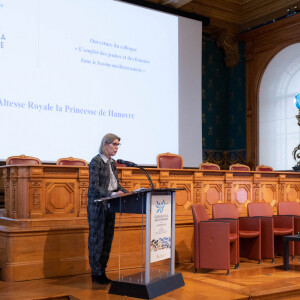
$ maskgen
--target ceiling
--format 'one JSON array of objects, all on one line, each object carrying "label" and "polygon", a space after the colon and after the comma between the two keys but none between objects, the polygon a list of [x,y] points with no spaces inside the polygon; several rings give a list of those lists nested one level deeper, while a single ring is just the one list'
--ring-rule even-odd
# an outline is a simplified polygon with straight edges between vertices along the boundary
[{"label": "ceiling", "polygon": [[213,34],[225,29],[233,33],[238,33],[255,27],[287,15],[300,9],[300,0],[147,0],[143,2],[151,2],[160,5],[165,5],[187,12],[192,13],[210,18],[210,25],[203,27],[204,32],[211,33]]}]

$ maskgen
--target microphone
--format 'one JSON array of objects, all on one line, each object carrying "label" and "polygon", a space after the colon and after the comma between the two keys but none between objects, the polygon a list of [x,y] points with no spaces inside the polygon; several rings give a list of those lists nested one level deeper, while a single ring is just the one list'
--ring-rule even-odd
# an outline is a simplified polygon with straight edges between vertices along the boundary
[{"label": "microphone", "polygon": [[118,158],[117,163],[122,164],[124,164],[131,167],[139,167],[134,163],[129,161],[121,160],[123,159],[119,159]]}]

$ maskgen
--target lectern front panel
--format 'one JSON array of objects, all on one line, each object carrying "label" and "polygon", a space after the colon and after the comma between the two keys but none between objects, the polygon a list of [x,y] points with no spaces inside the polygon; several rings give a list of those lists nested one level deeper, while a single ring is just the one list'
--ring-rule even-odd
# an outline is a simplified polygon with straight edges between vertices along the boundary
[{"label": "lectern front panel", "polygon": [[[118,228],[119,226],[119,278],[111,283],[110,293],[148,299],[150,299],[184,285],[183,279],[181,274],[174,274],[175,254],[175,216],[174,212],[175,202],[175,189],[170,189],[160,190],[148,189],[115,198],[108,199],[110,209],[115,212],[120,214]],[[128,213],[133,214],[140,214],[140,230],[137,232],[135,223],[135,231],[130,235],[132,239],[128,242],[128,231],[130,231],[130,226],[128,226]],[[136,267],[133,269],[126,269],[128,259],[132,260]],[[134,245],[131,256],[122,257],[122,253],[126,253],[130,252],[129,245]],[[122,222],[122,217],[126,217],[126,227]],[[126,234],[122,233],[126,230]],[[121,250],[126,248],[126,251]]]},{"label": "lectern front panel", "polygon": [[[172,195],[170,191],[151,190],[131,194],[131,195],[108,201],[110,210],[121,215],[119,217],[118,229],[119,249],[119,281],[125,281],[139,283],[146,283],[161,278],[166,277],[170,275],[171,237],[171,215]],[[128,240],[128,233],[131,229],[128,226],[128,214],[140,214],[140,230],[134,230],[130,235],[130,243]],[[130,259],[136,268],[132,270],[125,269],[128,264],[128,259]],[[126,225],[122,223],[126,217]],[[127,248],[132,246],[132,250]],[[128,257],[128,252],[132,254]]]}]

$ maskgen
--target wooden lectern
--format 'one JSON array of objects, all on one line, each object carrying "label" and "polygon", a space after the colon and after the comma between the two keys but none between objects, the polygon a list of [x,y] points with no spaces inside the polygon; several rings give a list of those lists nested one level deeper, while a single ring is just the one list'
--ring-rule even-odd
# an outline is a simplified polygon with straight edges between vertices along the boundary
[{"label": "wooden lectern", "polygon": [[[145,249],[142,248],[142,255],[144,262],[140,272],[130,275],[123,275],[119,264],[119,276],[117,280],[112,281],[109,293],[145,299],[151,299],[181,287],[184,286],[184,281],[181,273],[175,273],[175,191],[179,189],[143,189],[141,190],[119,196],[113,196],[95,201],[107,201],[111,211],[119,213],[141,214],[145,215],[146,223],[145,227],[142,220],[142,243],[144,243]],[[157,266],[157,262],[161,258],[169,263],[169,266],[164,270]],[[155,238],[155,233],[162,233],[163,238]],[[144,226],[145,228],[145,242],[143,240]],[[119,247],[119,257],[121,252]]]}]

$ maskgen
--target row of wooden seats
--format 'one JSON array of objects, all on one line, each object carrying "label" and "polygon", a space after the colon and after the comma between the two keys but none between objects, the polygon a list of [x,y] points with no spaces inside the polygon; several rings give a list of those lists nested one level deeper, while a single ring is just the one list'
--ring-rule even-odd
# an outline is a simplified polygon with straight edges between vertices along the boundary
[{"label": "row of wooden seats", "polygon": [[[157,156],[158,167],[162,168],[181,169],[183,168],[183,164],[181,156],[169,153],[164,153],[166,154],[161,154]],[[6,159],[6,165],[16,165],[20,164],[37,165],[41,165],[42,163],[40,159],[35,157],[30,156],[26,156],[22,154],[23,155],[17,156],[12,156]],[[69,157],[67,158],[61,158],[57,160],[56,164],[61,166],[65,165],[80,166],[86,166],[89,164],[85,160],[77,158]],[[125,167],[125,165],[116,163],[118,167]]]},{"label": "row of wooden seats", "polygon": [[[199,169],[204,170],[220,170],[220,166],[216,164],[206,162],[199,165]],[[246,165],[240,164],[232,164],[231,166],[230,164],[229,170],[234,171],[250,171],[250,167]],[[261,165],[260,165],[256,167],[256,171],[265,171],[272,172],[273,170],[273,168],[269,166]]]},{"label": "row of wooden seats", "polygon": [[[26,155],[21,155],[19,156],[12,156],[6,159],[6,165],[16,165],[21,164],[36,165],[40,165],[42,164],[41,160],[35,157],[25,156]],[[66,165],[67,166],[88,166],[88,164],[85,160],[77,158],[69,157],[67,158],[61,158],[56,161],[56,165],[62,166]]]},{"label": "row of wooden seats", "polygon": [[[282,237],[286,235],[292,235],[300,231],[300,204],[297,202],[287,202],[278,202],[278,214],[274,215],[273,210],[270,204],[261,202],[249,203],[247,207],[248,213],[248,217],[240,217],[237,207],[231,203],[217,203],[212,205],[212,217],[211,221],[204,206],[197,204],[193,205],[192,209],[194,221],[194,260],[195,272],[199,269],[226,269],[228,275],[231,263],[237,268],[240,261],[240,256],[258,260],[259,264],[262,259],[268,258],[274,260],[275,254],[282,255],[283,249]],[[291,256],[300,255],[300,244],[291,242],[290,253]]]},{"label": "row of wooden seats", "polygon": [[[178,169],[183,169],[183,158],[179,155],[175,154],[169,153],[164,153],[157,155],[157,168]],[[37,165],[42,164],[40,159],[33,157],[22,155],[18,156],[12,156],[6,159],[6,165],[24,164]],[[56,165],[65,166],[63,165],[76,166],[86,166],[89,164],[85,160],[77,158],[69,157],[67,158],[61,158],[57,160]],[[220,166],[216,164],[206,162],[199,165],[199,169],[204,170],[220,170]],[[230,166],[230,170],[235,171],[250,171],[249,166],[241,164],[234,164]],[[256,167],[256,171],[273,171],[273,168],[268,166],[261,165]],[[126,165],[117,164],[118,167],[122,167]]]},{"label": "row of wooden seats", "polygon": [[[173,154],[168,152],[168,153],[159,154],[157,157],[157,164],[158,168],[178,169],[182,169],[183,167],[183,158],[179,155]],[[220,166],[212,163],[206,162],[207,163],[202,163],[199,165],[199,169],[204,170],[220,170]],[[246,165],[240,164],[234,164],[230,166],[229,170],[234,171],[250,171],[250,167]],[[256,171],[273,171],[273,168],[269,166],[260,165],[256,167]]]}]

